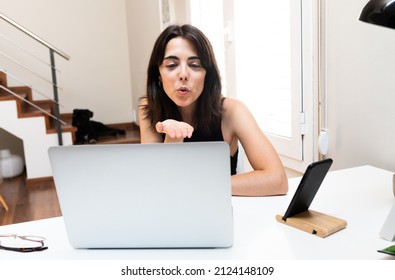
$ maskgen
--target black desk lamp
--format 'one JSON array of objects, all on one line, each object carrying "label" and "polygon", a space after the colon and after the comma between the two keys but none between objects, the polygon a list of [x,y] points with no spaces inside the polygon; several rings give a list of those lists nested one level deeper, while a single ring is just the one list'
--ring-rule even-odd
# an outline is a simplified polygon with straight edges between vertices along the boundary
[{"label": "black desk lamp", "polygon": [[[390,28],[395,29],[395,0],[370,0],[365,6],[362,11],[359,20],[369,23]],[[395,203],[384,223],[380,232],[380,236],[385,239],[391,241],[395,241]],[[394,177],[393,190],[395,196],[395,174]]]},{"label": "black desk lamp", "polygon": [[366,5],[362,11],[359,20],[369,23],[395,29],[395,0],[370,0]]}]

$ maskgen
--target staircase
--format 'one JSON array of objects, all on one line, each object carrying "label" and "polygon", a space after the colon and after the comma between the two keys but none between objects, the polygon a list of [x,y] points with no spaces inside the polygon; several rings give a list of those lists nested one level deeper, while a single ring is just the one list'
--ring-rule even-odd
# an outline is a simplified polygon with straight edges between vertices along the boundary
[{"label": "staircase", "polygon": [[[17,112],[18,118],[40,117],[44,117],[46,132],[49,134],[56,134],[56,124],[57,120],[51,116],[55,116],[55,109],[54,105],[55,103],[51,100],[44,100],[34,101],[32,97],[32,91],[30,87],[26,86],[18,86],[8,87],[7,80],[7,76],[5,72],[0,71],[0,93],[0,101],[11,100],[16,101]],[[76,128],[71,125],[72,114],[62,114],[61,119],[64,123],[61,124],[62,130],[65,133],[72,133],[74,143]],[[42,111],[28,103],[36,104],[35,105],[43,110]],[[16,93],[20,97],[16,97],[8,91]],[[2,87],[6,88],[10,91],[3,89]]]},{"label": "staircase", "polygon": [[[52,176],[52,172],[50,166],[47,152],[49,147],[58,145],[58,136],[56,128],[56,120],[51,117],[54,112],[54,106],[52,101],[43,100],[37,101],[33,101],[31,88],[24,86],[8,87],[6,74],[0,71],[0,127],[19,138],[23,141],[27,179],[33,179],[44,178]],[[72,145],[74,140],[75,128],[71,126],[70,115],[64,115],[60,118],[66,124],[62,124],[62,137],[64,145]]]},{"label": "staircase", "polygon": [[[59,136],[56,127],[55,107],[53,100],[41,100],[37,101],[33,100],[31,88],[26,86],[8,86],[6,73],[0,71],[0,127],[14,135],[22,140],[24,148],[26,171],[26,181],[27,185],[35,185],[40,183],[41,181],[51,179],[52,175],[52,171],[49,163],[48,152],[49,147],[59,145],[58,138]],[[127,134],[122,136],[99,139],[98,144],[140,143],[139,127],[133,123],[125,123],[123,124],[115,124],[109,126],[125,129]],[[75,133],[77,129],[71,125],[72,117],[72,113],[60,114],[62,136],[63,145],[73,145],[75,141]]]}]

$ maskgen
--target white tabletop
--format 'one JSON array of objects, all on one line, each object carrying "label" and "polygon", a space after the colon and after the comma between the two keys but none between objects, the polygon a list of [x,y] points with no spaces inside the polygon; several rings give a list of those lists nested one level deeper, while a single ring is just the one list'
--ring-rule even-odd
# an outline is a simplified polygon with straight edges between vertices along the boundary
[{"label": "white tabletop", "polygon": [[300,177],[290,179],[290,190],[288,195],[271,197],[233,197],[234,219],[234,247],[223,249],[130,249],[100,250],[74,249],[69,245],[62,217],[41,220],[4,226],[0,227],[0,234],[13,233],[24,235],[38,235],[46,237],[49,249],[43,252],[23,253],[0,251],[0,259],[11,260],[15,259],[74,260],[155,260],[236,260],[291,260],[295,259],[306,260],[358,260],[393,259],[393,257],[376,252],[394,243],[379,238],[379,232],[395,200],[392,191],[392,173],[384,170],[369,166],[362,166],[354,168],[329,172],[315,198],[310,209],[346,220],[349,224],[346,228],[325,238],[319,237],[277,222],[274,216],[284,213],[300,181]]}]

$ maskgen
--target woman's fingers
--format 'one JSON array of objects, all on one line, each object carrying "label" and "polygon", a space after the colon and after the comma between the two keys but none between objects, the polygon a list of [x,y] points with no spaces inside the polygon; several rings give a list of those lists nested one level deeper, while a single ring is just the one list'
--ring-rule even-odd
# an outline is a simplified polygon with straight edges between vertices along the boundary
[{"label": "woman's fingers", "polygon": [[156,125],[156,131],[159,133],[164,133],[168,135],[169,137],[178,139],[189,138],[192,136],[194,130],[192,126],[187,123],[173,120],[169,119],[162,122],[158,122]]}]

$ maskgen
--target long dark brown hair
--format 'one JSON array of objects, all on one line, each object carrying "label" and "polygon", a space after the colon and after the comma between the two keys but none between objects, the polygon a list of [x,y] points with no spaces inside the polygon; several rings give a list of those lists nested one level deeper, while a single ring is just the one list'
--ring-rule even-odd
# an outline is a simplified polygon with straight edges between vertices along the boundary
[{"label": "long dark brown hair", "polygon": [[164,60],[165,50],[168,43],[173,38],[180,37],[187,40],[196,48],[197,54],[206,73],[203,91],[197,101],[197,109],[193,121],[193,125],[196,132],[198,131],[201,135],[208,136],[211,130],[220,127],[221,121],[222,107],[221,78],[213,50],[212,46],[207,37],[197,28],[188,24],[183,25],[170,25],[160,34],[156,41],[150,58],[147,72],[146,95],[140,98],[146,98],[147,104],[143,107],[145,118],[149,119],[153,128],[158,121],[169,119],[174,119],[182,122],[182,118],[177,106],[166,94],[160,81],[159,67]]}]

